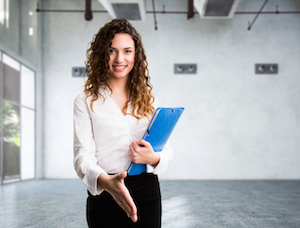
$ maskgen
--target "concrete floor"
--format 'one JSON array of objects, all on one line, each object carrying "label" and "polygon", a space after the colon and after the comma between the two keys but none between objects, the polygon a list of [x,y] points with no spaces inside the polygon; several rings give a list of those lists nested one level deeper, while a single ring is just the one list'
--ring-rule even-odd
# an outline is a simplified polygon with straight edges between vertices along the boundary
[{"label": "concrete floor", "polygon": [[[236,228],[250,227],[273,228],[300,228],[300,181],[161,181],[163,212],[162,228],[189,228],[208,227],[217,228],[221,227]],[[46,227],[63,228],[86,228],[85,207],[87,193],[85,187],[80,180],[35,180],[18,183],[9,184],[0,186],[0,228],[22,228],[29,227],[42,228]]]}]

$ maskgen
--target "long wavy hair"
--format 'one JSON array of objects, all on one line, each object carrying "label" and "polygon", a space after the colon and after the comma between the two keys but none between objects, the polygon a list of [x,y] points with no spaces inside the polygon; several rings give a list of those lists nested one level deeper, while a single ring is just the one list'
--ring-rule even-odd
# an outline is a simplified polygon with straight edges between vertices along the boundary
[{"label": "long wavy hair", "polygon": [[111,46],[115,34],[124,33],[129,34],[132,38],[135,44],[135,53],[134,66],[129,75],[126,86],[129,94],[129,98],[123,111],[126,112],[128,106],[130,101],[133,109],[131,113],[125,113],[132,115],[138,119],[145,117],[149,119],[149,115],[153,115],[154,111],[153,103],[154,101],[154,97],[151,92],[153,87],[150,82],[149,72],[147,67],[148,65],[143,45],[141,41],[141,37],[131,24],[126,19],[114,19],[101,28],[98,33],[94,35],[93,40],[90,44],[90,47],[87,51],[87,60],[85,63],[87,70],[87,74],[88,78],[85,83],[84,90],[88,97],[92,95],[91,108],[93,112],[93,102],[97,100],[100,95],[105,101],[105,97],[99,91],[100,86],[104,86],[105,88],[109,88],[111,92],[113,92],[108,83],[110,77],[109,60],[109,53],[108,51]]}]

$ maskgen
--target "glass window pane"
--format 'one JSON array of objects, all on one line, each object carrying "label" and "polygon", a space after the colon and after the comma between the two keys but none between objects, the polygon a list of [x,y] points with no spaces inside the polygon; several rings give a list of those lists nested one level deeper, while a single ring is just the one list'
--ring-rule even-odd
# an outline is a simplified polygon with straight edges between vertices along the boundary
[{"label": "glass window pane", "polygon": [[[2,125],[3,118],[2,113],[2,100],[0,97],[0,185],[2,182],[2,145],[3,143],[2,132],[3,126],[2,128],[3,123]],[[1,69],[1,64],[0,66],[0,71]]]},{"label": "glass window pane", "polygon": [[28,68],[4,53],[0,51],[0,78],[0,128],[1,132],[0,145],[0,183],[7,183],[20,180],[35,179],[35,72]]},{"label": "glass window pane", "polygon": [[0,0],[0,23],[4,25],[5,23],[5,12],[6,14],[5,9],[5,4],[4,6],[5,1],[4,0]]},{"label": "glass window pane", "polygon": [[20,66],[19,62],[15,60],[9,56],[3,53],[3,61],[5,64],[18,71],[20,71]]},{"label": "glass window pane", "polygon": [[4,54],[3,55],[3,98],[17,103],[20,103],[20,73],[18,69],[17,71],[17,64],[19,69],[20,65],[20,64],[11,58]]},{"label": "glass window pane", "polygon": [[35,74],[33,71],[22,65],[21,68],[21,104],[28,107],[33,108],[35,107]]},{"label": "glass window pane", "polygon": [[20,140],[21,140],[20,144],[21,146],[21,176],[22,180],[29,179],[33,179],[35,176],[35,112],[31,110],[25,108],[21,108],[21,135]]},{"label": "glass window pane", "polygon": [[3,86],[2,77],[2,53],[0,50],[0,184],[2,184],[2,140],[3,142],[2,135],[2,119],[3,121],[2,112],[2,84]]},{"label": "glass window pane", "polygon": [[2,119],[3,139],[2,137],[3,149],[3,180],[6,182],[14,179],[18,179],[20,176],[20,120],[20,110],[19,106],[11,104],[10,102],[2,100],[2,113],[3,111]]}]

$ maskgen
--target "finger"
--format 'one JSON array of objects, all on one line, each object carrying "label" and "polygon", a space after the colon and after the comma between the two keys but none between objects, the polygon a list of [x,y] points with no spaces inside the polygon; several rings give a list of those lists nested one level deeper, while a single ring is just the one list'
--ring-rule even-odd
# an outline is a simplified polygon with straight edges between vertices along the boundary
[{"label": "finger", "polygon": [[152,145],[150,143],[142,139],[140,140],[135,141],[136,145],[138,145],[140,147],[139,145],[141,145],[145,147],[149,147],[147,146]]},{"label": "finger", "polygon": [[133,152],[132,149],[129,149],[128,151],[130,159],[132,160],[134,155],[133,156]]},{"label": "finger", "polygon": [[144,144],[144,142],[147,142],[145,140],[141,139],[134,142],[137,144]]},{"label": "finger", "polygon": [[135,216],[134,214],[131,218],[133,222],[137,222],[138,218],[136,213]]},{"label": "finger", "polygon": [[107,190],[111,195],[117,203],[125,212],[128,216],[130,218],[135,219],[137,213],[137,209],[135,204],[127,188],[124,183],[124,178],[126,178],[128,172],[124,171],[122,172],[117,174],[111,177],[111,187]]},{"label": "finger", "polygon": [[[130,210],[131,208],[132,214],[136,214],[137,213],[137,209],[135,204],[127,188],[124,186],[125,187],[124,190],[123,198],[127,206],[129,206]],[[126,171],[122,172],[127,176],[127,172]]]},{"label": "finger", "polygon": [[127,173],[128,172],[124,171],[120,174],[122,174],[123,179],[127,177]]},{"label": "finger", "polygon": [[127,194],[125,193],[120,199],[120,204],[119,204],[122,208],[127,214],[130,218],[137,214],[137,209],[135,204],[133,200],[128,191],[127,190]]},{"label": "finger", "polygon": [[131,147],[133,148],[134,152],[139,152],[137,151],[141,148],[140,147],[136,142],[132,142]]},{"label": "finger", "polygon": [[135,213],[136,215],[136,210],[137,210],[135,205],[127,189],[123,189],[125,190],[119,194],[114,195],[113,197],[117,203],[126,213],[129,218],[131,218]]},{"label": "finger", "polygon": [[132,154],[135,152],[135,151],[132,144],[129,146],[129,153]]},{"label": "finger", "polygon": [[115,200],[120,207],[125,211],[128,217],[130,217],[130,211],[121,200],[115,199]]},{"label": "finger", "polygon": [[116,175],[117,179],[121,180],[125,178],[126,178],[127,174],[127,172],[125,171],[120,173],[119,173]]},{"label": "finger", "polygon": [[137,208],[132,198],[127,189],[126,187],[121,194],[121,195],[118,196],[117,195],[115,200],[119,206],[123,209],[129,218],[131,218],[132,221],[135,222],[138,220],[137,213]]},{"label": "finger", "polygon": [[133,219],[136,215],[137,214],[133,214],[131,210],[129,209],[131,208],[127,208],[123,203],[119,202],[117,202],[118,204],[124,211],[127,215],[127,217]]}]

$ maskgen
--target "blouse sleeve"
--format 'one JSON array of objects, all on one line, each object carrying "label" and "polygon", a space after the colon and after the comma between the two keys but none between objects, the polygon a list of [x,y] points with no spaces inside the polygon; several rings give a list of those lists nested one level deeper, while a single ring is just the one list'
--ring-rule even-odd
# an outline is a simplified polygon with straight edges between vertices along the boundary
[{"label": "blouse sleeve", "polygon": [[76,97],[74,104],[74,113],[73,117],[74,125],[74,167],[77,174],[86,186],[89,192],[93,195],[98,195],[104,190],[97,186],[97,180],[98,176],[102,173],[106,173],[101,167],[97,165],[97,160],[95,156],[96,149],[95,144],[93,137],[92,121],[89,112],[88,106],[85,100],[85,94],[81,94]]},{"label": "blouse sleeve", "polygon": [[150,173],[158,174],[167,169],[172,162],[174,158],[173,157],[173,150],[170,144],[169,140],[168,140],[163,150],[159,152],[157,152],[160,156],[160,160],[158,164],[155,167],[155,168],[151,165],[147,164],[147,172]]},{"label": "blouse sleeve", "polygon": [[[170,140],[168,140],[163,150],[159,152],[157,152],[160,156],[160,160],[158,164],[154,167],[151,165],[147,164],[147,172],[157,174],[162,172],[168,168],[171,163],[172,163],[174,158],[173,155],[173,150],[169,141]],[[154,104],[155,109],[159,107],[159,104],[156,98],[155,98],[154,102],[153,106]]]}]

